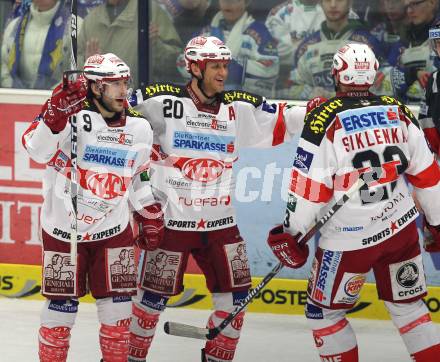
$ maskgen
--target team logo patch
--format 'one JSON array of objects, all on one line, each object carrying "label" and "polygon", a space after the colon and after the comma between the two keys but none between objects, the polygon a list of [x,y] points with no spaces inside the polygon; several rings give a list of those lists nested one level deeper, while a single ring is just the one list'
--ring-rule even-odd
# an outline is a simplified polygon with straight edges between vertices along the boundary
[{"label": "team logo patch", "polygon": [[224,245],[224,249],[228,262],[231,285],[233,287],[245,286],[250,284],[251,282],[250,270],[248,260],[246,249],[246,245],[244,241],[237,243]]},{"label": "team logo patch", "polygon": [[334,303],[343,304],[349,304],[349,305],[353,304],[358,300],[360,292],[365,282],[365,276],[362,274],[344,273],[338,289],[336,294],[334,298]]},{"label": "team logo patch", "polygon": [[92,193],[101,198],[107,200],[113,199],[119,196],[123,196],[126,190],[126,187],[123,179],[119,175],[111,173],[93,173],[86,179],[86,188],[90,190]]},{"label": "team logo patch", "polygon": [[76,296],[77,290],[77,279],[76,266],[72,265],[69,253],[50,251],[44,251],[43,262],[43,281],[42,286],[43,294],[49,295],[66,296]]},{"label": "team logo patch", "polygon": [[295,167],[300,170],[304,173],[308,173],[309,170],[313,159],[313,154],[307,151],[300,147],[298,147],[293,165]]},{"label": "team logo patch", "polygon": [[133,247],[122,247],[120,248],[116,248],[106,249],[106,265],[108,266],[107,275],[107,282],[108,290],[122,292],[120,291],[134,290],[136,287],[136,279],[135,256]]},{"label": "team logo patch", "polygon": [[64,153],[60,150],[58,150],[52,159],[48,162],[48,166],[51,166],[55,168],[55,170],[59,172],[64,170],[68,163],[69,159],[69,157]]},{"label": "team logo patch", "polygon": [[390,266],[390,272],[393,296],[394,300],[405,300],[422,294],[426,292],[426,283],[422,260],[422,256],[419,255],[414,258],[403,262],[392,264]]},{"label": "team logo patch", "polygon": [[182,261],[182,253],[176,252],[165,251],[161,249],[157,249],[155,250],[146,252],[141,275],[141,287],[146,290],[150,290],[157,293],[161,293],[169,295],[176,294],[177,292],[177,280]]},{"label": "team logo patch", "polygon": [[225,167],[223,163],[219,160],[212,159],[206,158],[197,158],[186,161],[183,165],[181,171],[186,178],[190,180],[206,183],[214,181],[218,179],[222,174]]}]

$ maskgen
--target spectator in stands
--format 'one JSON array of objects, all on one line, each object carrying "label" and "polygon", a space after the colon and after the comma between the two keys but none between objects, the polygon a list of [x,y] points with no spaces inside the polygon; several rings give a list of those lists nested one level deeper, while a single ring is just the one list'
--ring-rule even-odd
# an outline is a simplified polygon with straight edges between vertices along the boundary
[{"label": "spectator in stands", "polygon": [[[214,36],[224,41],[232,53],[233,59],[229,65],[229,73],[226,89],[242,89],[259,94],[263,93],[268,97],[273,96],[274,88],[279,69],[279,59],[275,41],[264,24],[257,21],[247,12],[247,8],[250,4],[250,0],[219,0],[220,11],[214,17],[210,25],[202,30],[199,35],[206,36]],[[177,64],[182,77],[188,77],[183,56],[179,56]]]},{"label": "spectator in stands", "polygon": [[[112,53],[116,54],[126,61],[130,67],[134,85],[138,87],[138,0],[106,0],[103,4],[93,9],[85,18],[78,40],[78,60],[81,67],[86,59],[93,54]],[[176,77],[175,60],[181,49],[181,42],[169,18],[154,0],[151,4],[152,19],[149,27],[149,31],[153,68],[153,75],[165,75],[169,68]]]},{"label": "spectator in stands", "polygon": [[409,23],[407,18],[403,0],[382,0],[383,6],[383,11],[385,15],[385,20],[374,27],[371,32],[378,40],[382,42],[384,49],[388,49],[400,40],[401,36],[404,32]]},{"label": "spectator in stands", "polygon": [[299,45],[304,38],[319,30],[321,23],[325,20],[325,16],[319,3],[319,0],[289,0],[273,8],[270,12],[266,21],[266,25],[274,38],[277,42],[278,53],[280,58],[280,75],[279,79],[280,83],[284,82],[291,70],[293,55]]},{"label": "spectator in stands", "polygon": [[351,0],[320,0],[326,19],[321,25],[321,29],[305,39],[299,46],[294,55],[294,63],[290,78],[290,86],[286,89],[279,92],[278,97],[282,98],[286,97],[296,99],[310,99],[316,96],[326,97],[328,98],[334,95],[334,82],[331,72],[333,56],[339,48],[349,41],[365,43],[369,45],[379,57],[382,53],[377,39],[370,34],[363,23],[356,19],[350,19]]},{"label": "spectator in stands", "polygon": [[150,81],[174,81],[180,77],[176,67],[176,59],[181,54],[183,46],[181,39],[167,13],[154,1],[151,2],[151,18],[149,27],[150,47],[151,50],[152,74]]},{"label": "spectator in stands", "polygon": [[84,19],[83,25],[78,37],[78,66],[82,67],[86,59],[93,54],[113,53],[118,55],[127,62],[131,69],[132,79],[136,84],[138,72],[137,49],[138,44],[137,40],[138,36],[137,32],[138,26],[137,0],[106,0],[103,4],[99,5],[90,11]]},{"label": "spectator in stands", "polygon": [[424,92],[430,73],[436,70],[434,64],[434,56],[432,56],[429,45],[428,33],[430,26],[434,24],[438,15],[439,5],[439,0],[404,0],[404,5],[410,24],[405,29],[405,31],[401,38],[401,44],[395,47],[394,53],[398,63],[398,69],[403,72],[403,76],[396,73],[394,82],[396,85],[396,95],[410,102],[420,102],[424,97]]},{"label": "spectator in stands", "polygon": [[185,44],[196,34],[200,32],[202,28],[210,24],[211,21],[217,11],[210,0],[158,0],[158,2],[170,17],[178,33],[183,44]]},{"label": "spectator in stands", "polygon": [[31,4],[26,2],[26,6],[18,16],[10,21],[5,30],[1,50],[2,55],[1,80],[2,87],[41,89],[48,89],[54,87],[62,77],[62,71],[70,67],[70,8],[66,5],[64,0],[33,0]]}]

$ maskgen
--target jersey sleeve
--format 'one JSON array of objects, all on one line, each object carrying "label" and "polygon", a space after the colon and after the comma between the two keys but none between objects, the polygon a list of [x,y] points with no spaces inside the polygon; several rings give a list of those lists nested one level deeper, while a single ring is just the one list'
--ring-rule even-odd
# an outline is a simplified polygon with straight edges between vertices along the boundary
[{"label": "jersey sleeve", "polygon": [[404,107],[404,114],[405,120],[408,126],[408,142],[410,154],[410,161],[406,173],[407,179],[413,186],[418,200],[427,218],[428,222],[432,225],[440,225],[440,209],[438,206],[440,203],[440,168],[431,151],[425,139],[424,134],[417,121],[408,108]]},{"label": "jersey sleeve", "polygon": [[69,123],[64,130],[57,134],[53,134],[49,127],[44,122],[42,118],[38,116],[24,133],[22,137],[22,143],[25,148],[32,159],[36,162],[45,164],[50,161],[55,154],[59,147],[60,143],[70,136],[70,127]]},{"label": "jersey sleeve", "polygon": [[132,181],[133,191],[130,195],[130,201],[133,208],[138,211],[156,202],[154,198],[150,181],[149,170],[150,172],[150,159],[153,140],[153,132],[149,123],[143,119],[138,119],[147,123],[145,128],[146,132],[145,142],[137,145],[136,169]]},{"label": "jersey sleeve", "polygon": [[256,96],[254,98],[259,100],[257,104],[253,104],[242,102],[237,102],[237,106],[239,113],[237,120],[237,143],[239,147],[244,147],[265,148],[278,145],[291,139],[297,133],[299,133],[302,128],[305,112],[305,107],[293,106],[289,106],[285,103],[279,103],[269,104],[263,97]]},{"label": "jersey sleeve", "polygon": [[294,159],[288,191],[288,199],[285,219],[284,224],[285,230],[293,235],[300,233],[304,235],[307,231],[315,222],[322,208],[326,206],[333,197],[334,190],[333,181],[337,163],[335,151],[333,143],[323,136],[325,130],[319,129],[313,129],[313,122],[310,122],[310,113],[306,117],[306,121],[298,145]]},{"label": "jersey sleeve", "polygon": [[158,138],[161,135],[165,132],[165,124],[163,120],[163,104],[161,98],[149,95],[148,88],[144,89],[138,89],[130,98],[129,102],[132,107],[138,112],[142,114],[149,122],[154,132],[154,143],[159,143]]},{"label": "jersey sleeve", "polygon": [[419,117],[418,119],[421,127],[431,147],[432,151],[439,155],[440,153],[440,135],[439,131],[436,127],[432,117],[432,110],[430,106],[436,100],[432,98],[432,90],[434,82],[437,83],[437,79],[438,73],[436,72],[430,76],[427,86],[425,96],[420,105]]}]

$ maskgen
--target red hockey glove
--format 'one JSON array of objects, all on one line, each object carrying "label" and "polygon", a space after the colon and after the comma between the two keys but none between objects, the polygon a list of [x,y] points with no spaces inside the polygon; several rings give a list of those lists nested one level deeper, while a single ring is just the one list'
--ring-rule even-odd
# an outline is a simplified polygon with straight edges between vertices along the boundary
[{"label": "red hockey glove", "polygon": [[152,251],[158,248],[161,244],[163,240],[164,234],[164,218],[160,203],[157,203],[146,207],[139,213],[135,211],[134,216],[135,221],[139,224],[139,235],[135,243],[142,249]]},{"label": "red hockey glove", "polygon": [[58,133],[64,129],[67,123],[68,117],[80,111],[82,107],[82,103],[87,94],[87,82],[81,75],[76,81],[59,84],[53,91],[51,96],[42,107],[41,114],[43,119],[46,124],[54,133]]},{"label": "red hockey glove", "polygon": [[287,267],[296,269],[302,267],[306,263],[309,253],[309,249],[307,245],[301,246],[299,245],[298,241],[301,234],[299,234],[295,237],[290,234],[283,231],[283,226],[280,225],[270,230],[267,241],[272,251],[282,264]]},{"label": "red hockey glove", "polygon": [[306,111],[306,113],[308,113],[323,103],[327,101],[327,99],[323,97],[318,97],[320,96],[313,98],[307,102]]},{"label": "red hockey glove", "polygon": [[440,252],[440,225],[436,226],[429,225],[425,216],[424,221],[424,249],[428,252]]}]

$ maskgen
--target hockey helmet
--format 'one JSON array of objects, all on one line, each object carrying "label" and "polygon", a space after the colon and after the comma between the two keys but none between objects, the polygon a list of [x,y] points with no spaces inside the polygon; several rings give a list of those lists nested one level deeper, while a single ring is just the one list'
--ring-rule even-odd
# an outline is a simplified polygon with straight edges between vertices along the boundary
[{"label": "hockey helmet", "polygon": [[221,40],[213,36],[204,37],[206,36],[198,36],[189,41],[184,51],[184,54],[186,69],[191,74],[191,69],[190,67],[191,63],[197,63],[202,71],[204,70],[208,61],[220,61],[229,62],[232,58],[232,54],[229,48]]},{"label": "hockey helmet", "polygon": [[440,21],[437,21],[436,23],[429,28],[429,41],[431,50],[438,56],[440,56]]},{"label": "hockey helmet", "polygon": [[374,83],[379,64],[373,51],[367,44],[357,43],[348,43],[339,49],[333,57],[332,74],[334,76],[336,84],[341,83],[341,84],[356,87],[370,86]]},{"label": "hockey helmet", "polygon": [[126,79],[131,79],[130,69],[128,65],[113,53],[107,53],[102,55],[98,54],[93,55],[87,58],[83,69],[85,78],[91,81],[102,81],[100,82]]}]

